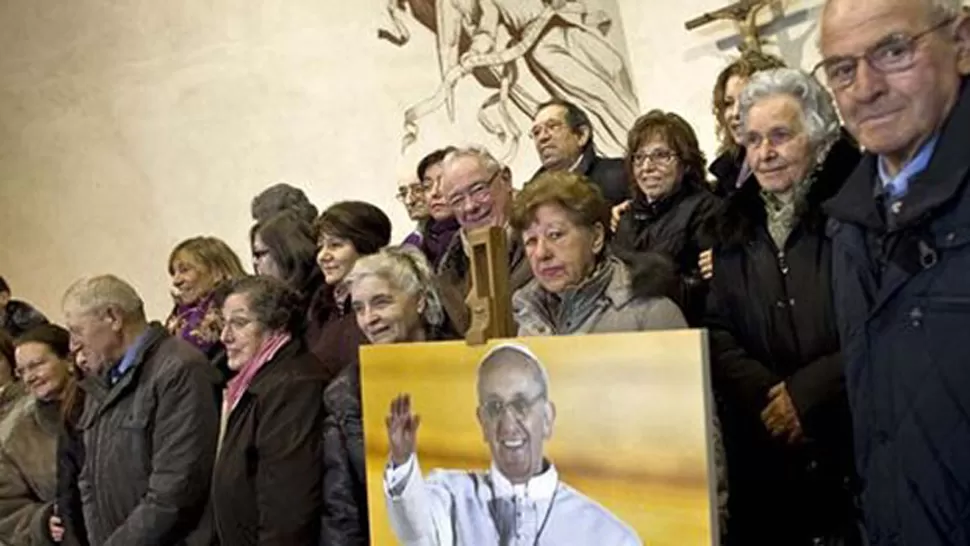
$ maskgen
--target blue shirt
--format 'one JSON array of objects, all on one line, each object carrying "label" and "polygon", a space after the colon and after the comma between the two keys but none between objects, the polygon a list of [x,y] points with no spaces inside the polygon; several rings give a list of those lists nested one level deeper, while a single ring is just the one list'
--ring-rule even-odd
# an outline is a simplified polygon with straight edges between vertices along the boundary
[{"label": "blue shirt", "polygon": [[136,356],[148,337],[151,329],[147,328],[126,351],[121,361],[110,369],[108,375],[109,382],[111,386],[115,385],[127,372],[135,363]]},{"label": "blue shirt", "polygon": [[938,134],[923,144],[916,156],[911,159],[899,172],[895,177],[889,175],[886,167],[884,158],[880,157],[878,163],[878,174],[885,190],[891,200],[899,199],[907,193],[911,179],[926,169],[935,150],[939,138]]}]

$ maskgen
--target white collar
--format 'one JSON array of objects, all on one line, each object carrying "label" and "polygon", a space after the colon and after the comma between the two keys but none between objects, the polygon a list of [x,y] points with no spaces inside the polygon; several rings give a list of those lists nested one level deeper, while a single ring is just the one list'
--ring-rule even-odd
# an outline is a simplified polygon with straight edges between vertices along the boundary
[{"label": "white collar", "polygon": [[584,158],[584,154],[582,151],[579,156],[576,160],[568,170],[573,173],[584,174],[578,172],[579,167],[582,162]]},{"label": "white collar", "polygon": [[551,462],[547,469],[541,474],[530,479],[526,484],[514,485],[509,481],[493,463],[490,469],[490,475],[493,485],[495,498],[512,497],[523,497],[533,500],[547,500],[553,497],[559,482],[558,472]]}]

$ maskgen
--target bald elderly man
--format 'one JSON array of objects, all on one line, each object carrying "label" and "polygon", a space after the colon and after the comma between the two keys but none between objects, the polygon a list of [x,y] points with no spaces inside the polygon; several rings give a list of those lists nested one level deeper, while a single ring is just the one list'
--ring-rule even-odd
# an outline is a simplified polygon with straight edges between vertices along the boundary
[{"label": "bald elderly man", "polygon": [[820,44],[823,59],[815,71],[832,91],[847,129],[869,153],[826,209],[831,217],[833,284],[853,426],[866,530],[872,545],[911,545],[928,546],[970,544],[970,345],[970,190],[970,89],[965,76],[970,68],[970,23],[960,0],[827,0],[822,13]]},{"label": "bald elderly man", "polygon": [[488,472],[438,471],[424,479],[415,452],[419,418],[411,413],[409,398],[405,395],[393,400],[387,422],[392,457],[384,478],[385,495],[392,527],[399,540],[406,546],[555,545],[591,545],[630,546],[642,544],[635,532],[605,509],[561,481],[554,465],[544,457],[544,444],[551,436],[556,415],[555,408],[549,397],[549,383],[546,371],[536,356],[523,345],[503,344],[495,347],[485,355],[478,368],[477,392],[479,404],[477,417],[491,452],[492,464]]}]

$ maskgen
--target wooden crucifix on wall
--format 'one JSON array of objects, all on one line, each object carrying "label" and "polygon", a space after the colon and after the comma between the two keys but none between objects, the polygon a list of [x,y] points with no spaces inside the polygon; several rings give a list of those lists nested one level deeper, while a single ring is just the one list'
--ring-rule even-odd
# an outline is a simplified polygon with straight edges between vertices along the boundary
[{"label": "wooden crucifix on wall", "polygon": [[701,15],[685,23],[685,27],[689,31],[703,26],[715,21],[722,20],[732,21],[736,26],[741,37],[740,49],[742,54],[750,52],[761,52],[762,41],[759,35],[758,17],[762,10],[772,5],[772,0],[740,0],[735,3]]},{"label": "wooden crucifix on wall", "polygon": [[468,235],[468,241],[471,248],[470,257],[471,288],[466,300],[470,313],[470,325],[465,337],[467,344],[478,345],[495,338],[514,337],[515,331],[511,308],[511,296],[509,286],[509,258],[507,236],[504,229],[499,227],[491,227],[472,231]]}]

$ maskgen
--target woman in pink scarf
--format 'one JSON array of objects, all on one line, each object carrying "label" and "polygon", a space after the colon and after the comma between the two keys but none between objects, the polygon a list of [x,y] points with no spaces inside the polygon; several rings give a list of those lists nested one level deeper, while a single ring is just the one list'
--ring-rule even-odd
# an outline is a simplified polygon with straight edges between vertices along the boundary
[{"label": "woman in pink scarf", "polygon": [[221,306],[224,325],[220,338],[226,349],[229,368],[235,373],[225,392],[218,458],[214,469],[212,495],[218,543],[225,546],[314,544],[319,537],[321,510],[322,451],[322,400],[324,385],[320,364],[306,349],[298,330],[304,318],[297,295],[279,280],[268,277],[252,277],[233,282]]}]

